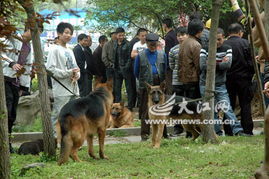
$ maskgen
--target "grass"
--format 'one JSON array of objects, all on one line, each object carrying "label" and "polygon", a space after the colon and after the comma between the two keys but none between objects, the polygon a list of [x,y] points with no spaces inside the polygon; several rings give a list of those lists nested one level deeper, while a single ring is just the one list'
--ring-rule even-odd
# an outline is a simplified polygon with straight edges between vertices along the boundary
[{"label": "grass", "polygon": [[122,131],[110,131],[109,134],[110,136],[117,137],[123,137],[127,135],[126,132]]},{"label": "grass", "polygon": [[15,125],[13,128],[13,132],[41,132],[43,131],[41,118],[40,116],[35,119],[33,124],[27,125]]},{"label": "grass", "polygon": [[141,126],[141,122],[138,118],[137,120],[134,120],[133,125],[134,123],[134,127],[140,127]]},{"label": "grass", "polygon": [[[160,149],[152,149],[149,142],[134,143],[128,144],[114,144],[105,146],[105,153],[111,160],[94,160],[88,157],[86,146],[79,153],[79,157],[84,161],[79,163],[74,162],[70,159],[68,163],[62,166],[58,166],[55,161],[51,161],[45,162],[46,167],[31,169],[25,173],[24,178],[52,178],[54,179],[69,178],[155,178],[206,179],[245,179],[251,177],[256,169],[260,166],[260,162],[263,158],[263,144],[264,136],[255,136],[253,137],[220,137],[220,145],[208,144],[202,144],[201,139],[195,142],[193,142],[188,139],[182,138],[171,140],[163,140]],[[12,178],[18,178],[21,168],[27,164],[36,162],[40,162],[42,157],[38,156],[21,156],[14,154],[11,155],[12,173]],[[95,146],[95,152],[97,153],[97,146]]]}]

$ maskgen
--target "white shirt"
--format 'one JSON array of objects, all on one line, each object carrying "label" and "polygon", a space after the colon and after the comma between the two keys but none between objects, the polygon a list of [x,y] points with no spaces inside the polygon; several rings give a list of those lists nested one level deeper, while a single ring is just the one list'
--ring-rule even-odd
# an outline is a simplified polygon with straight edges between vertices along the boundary
[{"label": "white shirt", "polygon": [[141,41],[139,41],[135,43],[132,50],[136,50],[138,53],[142,51],[147,48],[147,44],[146,43],[142,44],[141,45]]},{"label": "white shirt", "polygon": [[[9,66],[10,62],[14,62],[17,63],[19,55],[19,51],[20,51],[22,46],[22,42],[19,40],[14,38],[10,38],[8,39],[3,39],[6,46],[7,44],[8,48],[9,49],[13,49],[13,51],[3,52],[1,52],[0,56],[2,56],[7,59],[8,59],[8,61],[2,60],[0,62],[2,62],[4,76],[10,77],[11,78],[15,78],[16,76],[17,71],[14,70],[10,67]],[[30,78],[33,62],[34,58],[33,47],[31,42],[31,48],[30,52],[26,58],[26,63],[24,66],[24,67],[26,71],[19,77],[20,81],[20,85],[24,87],[30,87],[31,77]]]},{"label": "white shirt", "polygon": [[[47,62],[46,67],[49,71],[53,73],[53,76],[56,78],[63,84],[71,91],[78,95],[79,95],[78,85],[76,81],[76,83],[72,84],[71,78],[72,74],[72,69],[74,68],[78,68],[72,49],[66,48],[60,45],[55,45],[53,46],[52,46],[48,54]],[[55,97],[62,96],[70,96],[74,95],[72,94],[56,81],[52,79],[53,92],[53,96]]]}]

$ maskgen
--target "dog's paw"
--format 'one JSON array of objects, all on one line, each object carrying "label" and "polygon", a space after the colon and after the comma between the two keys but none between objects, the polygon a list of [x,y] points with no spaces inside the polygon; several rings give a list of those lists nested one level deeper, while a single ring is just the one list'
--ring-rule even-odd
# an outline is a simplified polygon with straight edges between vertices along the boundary
[{"label": "dog's paw", "polygon": [[105,154],[104,156],[100,156],[101,159],[104,159],[109,160],[109,159]]},{"label": "dog's paw", "polygon": [[95,160],[99,160],[98,159],[95,155],[89,153],[89,156]]}]

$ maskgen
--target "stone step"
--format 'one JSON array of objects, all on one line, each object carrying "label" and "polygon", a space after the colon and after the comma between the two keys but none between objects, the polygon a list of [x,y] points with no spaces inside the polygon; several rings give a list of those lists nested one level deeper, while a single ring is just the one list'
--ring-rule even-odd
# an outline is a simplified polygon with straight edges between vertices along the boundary
[{"label": "stone step", "polygon": [[[107,135],[116,136],[140,136],[140,127],[133,127],[131,128],[121,128],[107,129]],[[39,139],[43,138],[42,137],[42,132],[24,132],[22,133],[12,133],[12,142],[16,142],[31,141]],[[257,119],[259,120],[254,120],[254,127],[256,128],[260,128],[262,127],[264,122],[263,119]],[[173,126],[167,126],[168,133],[173,133]]]}]

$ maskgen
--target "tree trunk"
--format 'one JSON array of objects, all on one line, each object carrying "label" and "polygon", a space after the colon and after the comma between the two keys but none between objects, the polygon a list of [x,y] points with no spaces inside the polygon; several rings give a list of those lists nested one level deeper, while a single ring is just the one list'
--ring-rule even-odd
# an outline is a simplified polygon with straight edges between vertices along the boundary
[{"label": "tree trunk", "polygon": [[32,40],[34,50],[35,64],[37,68],[37,71],[38,83],[41,108],[41,112],[43,129],[44,153],[51,157],[56,155],[55,144],[55,140],[53,135],[53,131],[52,124],[50,119],[51,113],[49,97],[48,92],[47,76],[42,53],[40,39],[40,35],[38,31],[37,19],[35,15],[35,11],[33,5],[33,1],[31,0],[18,0],[18,1],[26,11],[28,20],[28,23],[30,23]]},{"label": "tree trunk", "polygon": [[[265,143],[265,157],[263,169],[267,172],[268,179],[269,177],[269,109],[268,107],[266,114],[264,127]],[[265,0],[264,8],[265,14],[265,28],[266,34],[269,34],[269,2],[268,0]],[[269,40],[269,35],[267,37],[267,43]],[[267,56],[267,60],[269,60],[269,56]],[[268,45],[267,48],[268,50]]]},{"label": "tree trunk", "polygon": [[[205,97],[205,98],[209,100],[204,100],[209,103],[211,110],[208,110],[204,112],[204,119],[214,120],[214,98],[209,98],[214,94],[212,93],[215,89],[215,80],[216,60],[216,55],[217,43],[216,45],[217,39],[217,27],[218,29],[219,20],[220,8],[222,4],[222,0],[212,0],[212,8],[211,21],[212,21],[210,30],[209,45],[208,63],[207,66],[206,84]],[[204,127],[202,131],[202,137],[203,141],[207,143],[209,142],[214,143],[218,143],[218,140],[214,130],[214,125],[212,124],[204,124]]]},{"label": "tree trunk", "polygon": [[[264,26],[263,26],[256,3],[252,0],[249,0],[250,5],[253,11],[254,18],[256,23],[257,23],[257,29],[259,32],[263,50],[265,54],[267,63],[268,63],[269,57],[269,48],[268,44],[269,36],[266,37],[267,34],[269,34],[269,4],[268,0],[265,0],[264,2],[265,22]],[[255,174],[255,178],[258,179],[269,179],[269,109],[268,107],[265,113],[264,124],[265,145],[265,155],[262,167],[257,170]]]},{"label": "tree trunk", "polygon": [[250,43],[251,58],[254,66],[255,73],[255,77],[258,84],[258,93],[260,100],[260,106],[261,104],[260,110],[262,111],[262,115],[265,115],[266,108],[263,91],[263,85],[261,80],[259,67],[258,64],[255,59],[255,50],[252,32],[252,24],[251,20],[252,20],[251,16],[249,16],[250,12],[250,7],[248,1],[249,0],[245,0],[247,15],[247,21],[248,21],[247,25],[247,29],[249,33],[248,35],[248,39]]},{"label": "tree trunk", "polygon": [[3,179],[9,179],[10,177],[10,157],[9,148],[8,129],[8,118],[6,104],[5,89],[4,82],[3,69],[1,59],[0,60],[0,178]]}]

